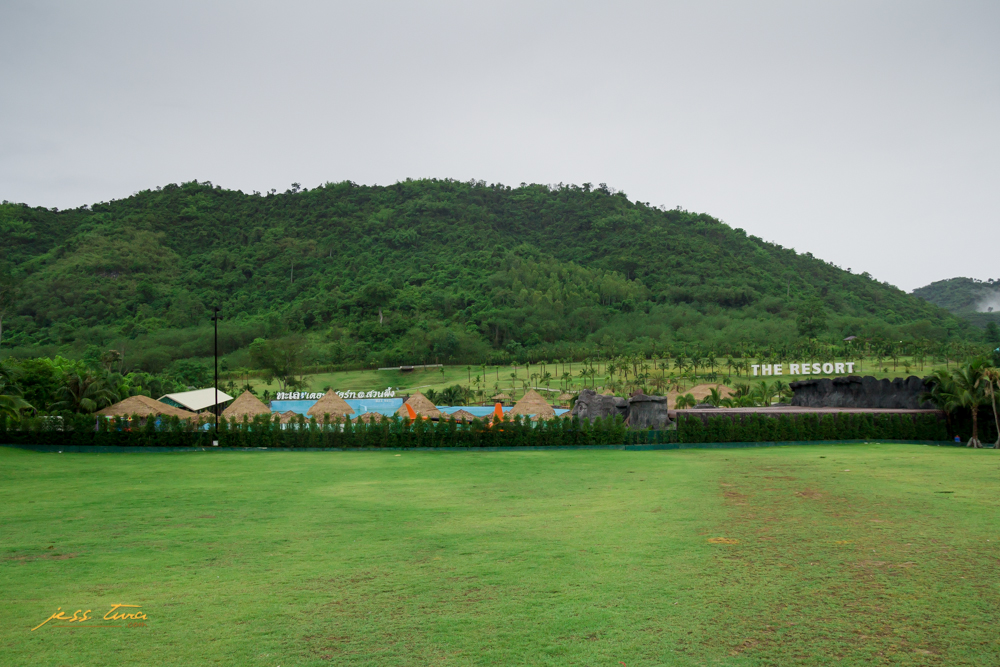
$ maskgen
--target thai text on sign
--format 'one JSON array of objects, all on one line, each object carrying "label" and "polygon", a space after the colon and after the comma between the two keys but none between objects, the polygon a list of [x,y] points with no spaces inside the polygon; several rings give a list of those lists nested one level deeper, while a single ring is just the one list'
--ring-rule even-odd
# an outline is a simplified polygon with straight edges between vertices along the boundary
[{"label": "thai text on sign", "polygon": [[[395,398],[395,391],[390,387],[384,390],[354,391],[336,391],[335,393],[342,398],[346,399],[379,398]],[[318,400],[323,397],[324,393],[320,392],[276,392],[274,400]]]}]

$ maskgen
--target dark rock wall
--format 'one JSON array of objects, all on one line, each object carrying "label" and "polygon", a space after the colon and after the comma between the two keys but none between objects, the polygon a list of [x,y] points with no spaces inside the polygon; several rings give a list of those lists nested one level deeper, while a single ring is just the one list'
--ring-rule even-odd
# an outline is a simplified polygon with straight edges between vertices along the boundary
[{"label": "dark rock wall", "polygon": [[592,421],[598,417],[620,416],[633,428],[646,429],[650,428],[659,429],[663,428],[671,423],[667,413],[667,397],[638,394],[628,399],[601,395],[590,389],[583,389],[578,397],[571,414],[582,419],[586,418]]},{"label": "dark rock wall", "polygon": [[571,412],[573,416],[592,420],[598,417],[607,417],[617,415],[626,418],[628,414],[628,403],[624,398],[604,396],[591,389],[584,389],[580,393]]},{"label": "dark rock wall", "polygon": [[920,395],[928,389],[923,380],[915,376],[904,378],[878,380],[871,376],[848,376],[846,377],[812,379],[793,382],[789,385],[795,394],[791,405],[806,407],[888,408],[905,409],[933,409],[933,404],[920,402]]},{"label": "dark rock wall", "polygon": [[651,428],[658,430],[662,429],[671,424],[668,414],[667,397],[638,394],[631,397],[628,402],[628,423],[631,428],[644,430]]}]

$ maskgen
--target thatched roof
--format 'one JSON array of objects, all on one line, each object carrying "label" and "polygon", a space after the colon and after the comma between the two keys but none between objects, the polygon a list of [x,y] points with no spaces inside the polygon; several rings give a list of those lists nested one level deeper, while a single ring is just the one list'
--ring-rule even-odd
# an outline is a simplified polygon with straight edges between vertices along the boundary
[{"label": "thatched roof", "polygon": [[269,407],[262,402],[249,391],[244,391],[241,395],[234,400],[222,413],[222,417],[228,418],[231,417],[242,418],[244,414],[251,420],[256,416],[262,414],[270,415],[271,411]]},{"label": "thatched roof", "polygon": [[377,412],[367,412],[360,415],[352,421],[356,423],[360,422],[369,423],[376,423],[389,419],[384,415]]},{"label": "thatched roof", "polygon": [[136,415],[143,417],[164,415],[169,416],[176,416],[182,419],[189,419],[196,418],[197,414],[167,404],[142,395],[136,395],[101,410],[97,414],[103,416],[129,416]]},{"label": "thatched roof", "polygon": [[449,419],[453,418],[457,421],[462,422],[470,422],[477,418],[477,417],[464,409],[460,409],[450,414],[443,416]]},{"label": "thatched roof", "polygon": [[284,413],[280,413],[280,423],[290,423],[298,421],[298,413],[291,411],[287,411]]},{"label": "thatched roof", "polygon": [[419,392],[415,392],[397,411],[398,415],[404,418],[410,416],[404,405],[410,405],[416,414],[435,419],[440,418],[442,414],[431,401]]},{"label": "thatched roof", "polygon": [[307,411],[307,415],[317,417],[320,421],[325,414],[329,414],[331,418],[338,418],[355,412],[352,407],[331,389],[321,398]]},{"label": "thatched roof", "polygon": [[536,390],[530,389],[526,393],[507,414],[510,416],[519,415],[536,415],[541,419],[550,419],[555,417],[554,410]]},{"label": "thatched roof", "polygon": [[563,393],[558,396],[558,400],[568,400],[572,399],[575,395],[576,394],[564,393]]},{"label": "thatched roof", "polygon": [[507,401],[511,400],[510,396],[507,395],[503,393],[500,393],[492,397],[493,400],[498,401]]}]

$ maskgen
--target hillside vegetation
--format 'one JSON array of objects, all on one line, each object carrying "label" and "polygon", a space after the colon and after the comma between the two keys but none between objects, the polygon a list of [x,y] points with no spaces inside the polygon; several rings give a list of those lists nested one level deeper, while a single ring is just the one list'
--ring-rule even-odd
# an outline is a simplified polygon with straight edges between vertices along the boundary
[{"label": "hillside vegetation", "polygon": [[913,294],[945,309],[981,327],[985,327],[991,322],[995,323],[1000,322],[1000,280],[981,281],[976,279],[960,277],[935,282],[914,290]]},{"label": "hillside vegetation", "polygon": [[3,320],[3,350],[16,356],[92,356],[113,345],[132,366],[156,373],[180,359],[211,355],[210,306],[221,306],[220,345],[233,364],[250,365],[250,344],[256,339],[304,341],[311,362],[391,365],[423,362],[475,362],[579,356],[600,348],[604,354],[675,347],[785,345],[806,337],[833,342],[849,335],[891,339],[955,340],[969,336],[970,326],[939,307],[865,275],[852,274],[810,255],[761,240],[705,214],[655,208],[604,186],[503,185],[445,180],[406,181],[383,187],[334,182],[311,190],[294,186],[284,193],[248,194],[194,181],[140,192],[126,199],[61,212],[7,203],[0,207],[1,261],[20,286],[20,297]]}]

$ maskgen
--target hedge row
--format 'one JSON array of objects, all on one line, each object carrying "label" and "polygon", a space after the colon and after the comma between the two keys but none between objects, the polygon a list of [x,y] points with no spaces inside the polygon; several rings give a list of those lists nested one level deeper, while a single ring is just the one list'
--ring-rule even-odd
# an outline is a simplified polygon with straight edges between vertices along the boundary
[{"label": "hedge row", "polygon": [[[630,431],[620,418],[597,419],[593,423],[575,418],[565,418],[533,423],[525,418],[517,417],[492,427],[478,420],[468,424],[447,420],[435,422],[423,420],[412,421],[395,417],[377,422],[352,422],[348,420],[319,421],[301,416],[297,423],[282,424],[260,415],[252,420],[219,422],[218,445],[226,447],[313,448],[497,447],[540,446],[575,446],[661,443],[675,440],[675,431]],[[85,446],[196,447],[212,446],[215,430],[203,423],[182,422],[175,417],[145,420],[136,417],[104,419],[88,416],[67,414],[59,417],[39,417],[20,420],[0,419],[0,444],[47,444]]]},{"label": "hedge row", "polygon": [[707,417],[684,415],[678,421],[679,440],[686,443],[725,442],[766,442],[832,440],[918,440],[943,441],[948,439],[947,422],[933,414],[808,414],[768,416],[757,413],[749,413],[735,418],[720,415]]},{"label": "hedge row", "polygon": [[[394,417],[377,422],[352,422],[348,420],[318,420],[299,416],[298,423],[282,424],[263,415],[251,420],[220,422],[218,436],[220,447],[315,448],[499,447],[616,445],[631,444],[762,442],[833,440],[948,440],[946,422],[934,415],[884,414],[794,415],[771,416],[751,413],[737,417],[682,415],[675,430],[647,431],[629,430],[619,417],[590,421],[567,417],[534,423],[519,417],[490,428],[486,422],[459,423],[449,420],[435,422]],[[107,419],[68,413],[64,415],[18,419],[0,416],[0,444],[101,446],[176,447],[209,447],[215,438],[215,430],[203,423],[182,422],[175,417],[145,420],[137,417]]]}]

